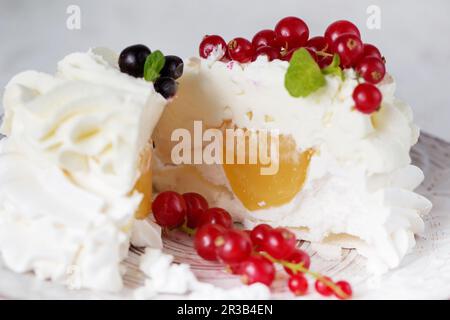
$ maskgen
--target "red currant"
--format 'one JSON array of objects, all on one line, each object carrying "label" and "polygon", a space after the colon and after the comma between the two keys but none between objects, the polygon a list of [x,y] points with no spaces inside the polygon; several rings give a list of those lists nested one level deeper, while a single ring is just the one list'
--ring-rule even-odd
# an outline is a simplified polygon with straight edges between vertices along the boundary
[{"label": "red currant", "polygon": [[274,282],[275,276],[276,271],[273,263],[264,257],[259,255],[253,255],[243,262],[241,268],[242,281],[248,285],[255,283],[261,283],[269,286]]},{"label": "red currant", "polygon": [[216,224],[206,224],[198,229],[195,235],[194,242],[194,246],[199,256],[206,260],[214,261],[217,260],[216,248],[215,244],[215,240],[224,233],[226,229],[220,225]]},{"label": "red currant", "polygon": [[363,44],[361,40],[356,36],[352,34],[344,34],[339,37],[334,41],[333,46],[333,52],[339,54],[341,60],[341,64],[344,68],[348,68],[352,66],[359,60],[363,53]]},{"label": "red currant", "polygon": [[324,36],[328,43],[331,45],[335,42],[336,39],[342,35],[346,34],[350,34],[354,35],[359,38],[361,37],[359,29],[355,26],[352,22],[344,20],[340,20],[334,22],[328,26],[325,32]]},{"label": "red currant", "polygon": [[261,47],[269,46],[270,47],[277,48],[281,47],[281,42],[277,39],[275,31],[267,29],[266,30],[262,30],[255,34],[252,40],[252,44],[255,49],[257,49]]},{"label": "red currant", "polygon": [[382,100],[382,95],[379,89],[375,86],[369,83],[362,83],[355,88],[352,96],[355,103],[355,108],[359,111],[366,114],[370,114],[378,110],[379,110]]},{"label": "red currant", "polygon": [[378,58],[373,56],[365,57],[356,65],[356,70],[359,74],[366,81],[370,83],[375,84],[379,83],[384,77],[386,72],[385,68],[385,64]]},{"label": "red currant", "polygon": [[[281,59],[281,60],[286,61],[290,61],[292,57],[292,55],[300,48],[296,48],[294,49],[293,49],[284,54],[282,54]],[[311,48],[305,47],[305,49],[309,52],[311,56],[316,62],[319,60],[317,55],[315,51]]]},{"label": "red currant", "polygon": [[242,263],[238,263],[236,264],[228,264],[226,268],[226,270],[230,273],[234,275],[241,275],[242,273]]},{"label": "red currant", "polygon": [[262,243],[262,249],[266,252],[271,256],[276,259],[284,259],[290,256],[295,249],[296,245],[296,238],[294,234],[288,230],[284,228],[275,228],[277,229],[268,230],[264,239]]},{"label": "red currant", "polygon": [[[333,289],[320,279],[317,279],[315,282],[315,288],[318,293],[324,296],[329,296],[333,294]],[[324,279],[330,282],[332,282],[332,280],[328,277],[325,276]]]},{"label": "red currant", "polygon": [[334,295],[340,299],[346,299],[351,298],[352,294],[352,288],[350,284],[346,281],[339,281],[335,283],[345,295],[346,296],[339,295],[336,291]]},{"label": "red currant", "polygon": [[332,63],[333,57],[331,56],[325,56],[320,58],[319,57],[318,64],[320,68],[324,68],[328,66]]},{"label": "red currant", "polygon": [[252,61],[254,57],[255,51],[253,47],[251,42],[243,38],[235,38],[228,43],[228,52],[231,59],[238,62],[243,63],[247,63]]},{"label": "red currant", "polygon": [[182,196],[175,192],[170,191],[166,191],[159,194],[155,199],[152,204],[152,210],[156,221],[159,225],[163,227],[174,228],[179,226],[183,224],[185,220],[186,216],[186,204]]},{"label": "red currant", "polygon": [[306,23],[302,20],[296,17],[286,17],[278,22],[275,28],[275,32],[277,37],[283,44],[283,49],[289,50],[301,47],[305,45],[309,37],[309,29]]},{"label": "red currant", "polygon": [[197,193],[183,193],[183,197],[185,201],[187,209],[187,226],[190,228],[196,228],[198,225],[199,219],[208,208],[208,202],[204,197]]},{"label": "red currant", "polygon": [[366,43],[366,44],[363,45],[363,57],[376,57],[381,60],[383,60],[382,56],[378,48],[371,44]]},{"label": "red currant", "polygon": [[289,278],[288,282],[288,286],[290,291],[297,296],[305,295],[308,289],[308,282],[306,278],[301,274],[297,274],[299,275],[294,275]]},{"label": "red currant", "polygon": [[232,223],[233,224],[231,215],[225,210],[221,208],[209,208],[201,215],[198,221],[197,226],[201,226],[205,224],[218,224],[228,229],[232,227]]},{"label": "red currant", "polygon": [[253,228],[253,229],[250,234],[250,238],[251,238],[253,244],[258,251],[265,239],[266,235],[269,230],[273,230],[271,226],[267,224],[260,224]]},{"label": "red currant", "polygon": [[220,236],[216,238],[215,242],[217,255],[222,262],[229,264],[233,264],[240,263],[247,259],[250,255],[252,251],[252,244],[250,239],[246,233],[242,231],[238,230],[230,229],[225,232]]},{"label": "red currant", "polygon": [[267,46],[264,46],[260,47],[256,50],[255,59],[260,56],[266,56],[269,62],[270,61],[281,58],[280,57],[280,53],[279,50],[272,47]]},{"label": "red currant", "polygon": [[327,40],[326,41],[325,37],[319,36],[315,36],[317,37],[310,38],[307,42],[305,46],[313,49],[317,52],[328,52],[329,48],[329,46]]},{"label": "red currant", "polygon": [[217,35],[208,35],[206,36],[205,36],[200,44],[199,49],[199,53],[202,58],[208,58],[211,53],[218,47],[220,46],[224,50],[224,54],[227,49],[226,43],[223,38]]},{"label": "red currant", "polygon": [[[296,249],[286,260],[291,263],[298,264],[302,264],[304,268],[309,269],[310,265],[310,256],[304,251],[300,249]],[[294,275],[300,273],[295,271],[294,271],[287,267],[284,267],[285,271],[290,275]]]}]

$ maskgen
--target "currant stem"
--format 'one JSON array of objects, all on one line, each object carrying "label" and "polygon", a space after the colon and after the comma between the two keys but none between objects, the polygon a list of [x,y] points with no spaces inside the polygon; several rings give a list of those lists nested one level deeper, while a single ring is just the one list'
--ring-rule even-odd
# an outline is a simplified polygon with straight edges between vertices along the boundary
[{"label": "currant stem", "polygon": [[327,57],[331,57],[334,55],[329,53],[328,53],[324,51],[316,51],[316,53],[318,56]]},{"label": "currant stem", "polygon": [[294,272],[301,272],[307,274],[316,279],[320,281],[329,287],[339,296],[345,299],[349,298],[349,295],[342,291],[340,287],[333,282],[328,280],[321,274],[317,272],[314,272],[304,267],[302,263],[297,264],[282,260],[276,259],[271,256],[265,252],[259,253],[274,263],[278,263]]},{"label": "currant stem", "polygon": [[188,227],[186,224],[183,224],[180,228],[179,226],[179,230],[191,236],[194,236],[196,232],[196,230]]}]

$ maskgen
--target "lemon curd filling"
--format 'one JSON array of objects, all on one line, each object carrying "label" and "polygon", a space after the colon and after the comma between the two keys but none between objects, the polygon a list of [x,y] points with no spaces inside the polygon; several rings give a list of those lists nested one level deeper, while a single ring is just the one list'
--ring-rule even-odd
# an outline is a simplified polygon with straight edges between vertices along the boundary
[{"label": "lemon curd filling", "polygon": [[152,149],[151,144],[148,144],[141,154],[140,165],[140,176],[135,185],[133,191],[137,191],[143,195],[143,197],[137,210],[135,214],[135,219],[145,219],[149,215],[151,211],[152,197],[152,173],[151,169]]},{"label": "lemon curd filling", "polygon": [[[289,136],[281,135],[279,138],[279,145],[278,169],[275,174],[262,174],[262,168],[267,167],[267,164],[263,164],[258,156],[256,163],[251,164],[248,145],[246,142],[245,163],[239,163],[235,161],[230,165],[224,161],[223,169],[232,190],[235,195],[241,202],[245,208],[251,211],[273,207],[281,206],[290,202],[301,190],[305,182],[311,158],[314,150],[310,149],[303,151],[299,151],[293,138]],[[233,155],[237,161],[237,156]]]}]

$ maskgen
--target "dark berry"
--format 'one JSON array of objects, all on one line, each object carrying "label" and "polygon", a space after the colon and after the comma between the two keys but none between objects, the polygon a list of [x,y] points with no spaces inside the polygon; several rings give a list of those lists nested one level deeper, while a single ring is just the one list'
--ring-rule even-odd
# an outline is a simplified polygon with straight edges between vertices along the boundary
[{"label": "dark berry", "polygon": [[160,93],[163,97],[167,99],[172,97],[176,94],[178,85],[176,81],[172,78],[168,77],[159,77],[154,83],[154,87],[156,91],[156,92]]},{"label": "dark berry", "polygon": [[169,56],[165,56],[165,63],[163,68],[160,73],[161,76],[165,77],[169,77],[174,79],[178,79],[183,73],[184,64],[182,59],[176,56],[172,55],[167,55]]},{"label": "dark berry", "polygon": [[144,71],[144,65],[147,57],[151,52],[149,48],[141,44],[136,44],[138,45],[133,45],[126,48],[122,51],[119,57],[119,61],[118,61],[121,72],[128,74],[134,77],[143,77]]}]

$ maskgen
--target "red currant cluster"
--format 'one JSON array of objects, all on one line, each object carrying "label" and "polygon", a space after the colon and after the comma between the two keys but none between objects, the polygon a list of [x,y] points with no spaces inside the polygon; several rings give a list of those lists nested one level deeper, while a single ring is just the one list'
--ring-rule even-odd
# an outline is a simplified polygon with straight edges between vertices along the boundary
[{"label": "red currant cluster", "polygon": [[354,24],[345,20],[337,21],[328,26],[323,36],[309,37],[309,28],[303,20],[295,17],[286,17],[279,21],[273,30],[269,29],[262,30],[255,34],[251,42],[244,38],[239,37],[232,40],[227,44],[223,38],[217,35],[211,35],[205,36],[200,44],[199,51],[201,57],[207,58],[219,45],[222,49],[223,56],[219,59],[224,62],[231,60],[243,63],[253,62],[259,56],[266,56],[269,61],[276,59],[289,61],[296,50],[305,47],[321,68],[325,68],[331,64],[334,54],[339,54],[342,68],[354,68],[357,72],[366,82],[357,87],[353,95],[356,109],[364,113],[369,114],[379,109],[383,97],[375,84],[379,83],[384,77],[386,72],[384,59],[378,49],[373,45],[362,42],[360,32]]},{"label": "red currant cluster", "polygon": [[281,265],[289,276],[288,285],[291,292],[296,295],[305,295],[309,285],[305,276],[308,275],[315,279],[315,290],[323,296],[329,296],[333,294],[340,299],[346,299],[351,297],[352,291],[350,284],[345,281],[333,282],[330,278],[310,270],[310,257],[306,252],[296,247],[296,238],[294,234],[285,228],[273,228],[266,224],[261,224],[250,230],[239,230],[233,227],[231,215],[225,210],[221,208],[210,208],[205,198],[198,193],[186,193],[182,195],[171,191],[159,193],[152,205],[153,214],[157,223],[163,227],[171,229],[178,228],[194,237],[194,246],[199,256],[206,260],[213,261],[219,261],[226,265],[228,271],[241,277],[242,281],[246,284],[261,283],[269,286],[273,283],[276,273],[275,263]]}]

